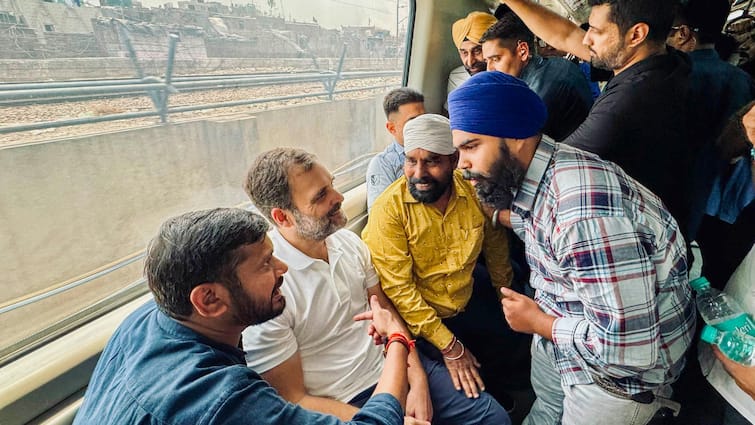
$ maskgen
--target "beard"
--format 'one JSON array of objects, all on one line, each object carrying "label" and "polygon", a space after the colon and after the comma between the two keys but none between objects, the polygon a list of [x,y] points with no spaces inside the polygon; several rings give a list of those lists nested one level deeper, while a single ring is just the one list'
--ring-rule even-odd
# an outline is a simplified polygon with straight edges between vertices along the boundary
[{"label": "beard", "polygon": [[345,226],[347,219],[345,214],[341,209],[342,204],[339,201],[325,216],[318,218],[314,218],[303,214],[295,208],[293,214],[297,224],[296,230],[299,237],[307,240],[321,241]]},{"label": "beard", "polygon": [[245,293],[241,286],[240,282],[231,283],[228,287],[233,300],[232,313],[232,317],[236,325],[245,326],[249,326],[265,322],[276,317],[282,313],[285,307],[286,303],[285,297],[281,295],[279,300],[276,300],[279,294],[278,290],[283,283],[283,277],[280,276],[274,287],[269,299],[265,300],[257,300]]},{"label": "beard", "polygon": [[620,69],[624,64],[626,62],[624,56],[625,56],[624,51],[625,44],[622,38],[614,47],[603,54],[604,55],[599,56],[591,48],[590,51],[594,54],[591,58],[591,63],[593,67],[608,70],[613,70]]},{"label": "beard", "polygon": [[[408,188],[410,193],[414,198],[416,200],[422,203],[431,204],[440,199],[446,192],[450,185],[453,174],[450,174],[447,178],[441,181],[428,176],[419,179],[413,178],[408,178]],[[433,186],[428,190],[420,190],[415,186],[418,184],[429,184]]]},{"label": "beard", "polygon": [[482,203],[489,205],[497,209],[510,209],[514,199],[514,195],[520,186],[525,176],[526,170],[517,160],[510,155],[510,152],[505,144],[501,142],[499,158],[493,164],[487,176],[479,173],[475,173],[468,170],[463,171],[464,178],[468,180],[473,179],[477,181],[475,187],[478,197]]},{"label": "beard", "polygon": [[483,71],[486,71],[487,67],[487,63],[483,61],[479,61],[472,64],[473,65],[469,68],[464,67],[466,70],[470,75],[471,76]]}]

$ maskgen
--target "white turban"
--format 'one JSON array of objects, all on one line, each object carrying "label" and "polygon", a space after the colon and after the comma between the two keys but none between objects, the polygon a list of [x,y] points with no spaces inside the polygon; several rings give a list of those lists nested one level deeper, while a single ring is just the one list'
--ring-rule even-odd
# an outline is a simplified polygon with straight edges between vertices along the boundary
[{"label": "white turban", "polygon": [[404,151],[408,153],[413,150],[419,148],[441,155],[448,155],[453,154],[456,150],[453,144],[452,136],[449,119],[443,116],[435,114],[422,114],[408,121],[405,125],[403,130],[404,142]]}]

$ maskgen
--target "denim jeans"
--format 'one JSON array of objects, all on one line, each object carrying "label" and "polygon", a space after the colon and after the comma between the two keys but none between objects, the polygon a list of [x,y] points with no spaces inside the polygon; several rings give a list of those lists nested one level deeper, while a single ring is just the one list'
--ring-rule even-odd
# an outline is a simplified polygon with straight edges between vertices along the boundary
[{"label": "denim jeans", "polygon": [[562,386],[559,372],[555,366],[555,356],[553,344],[544,338],[534,338],[531,349],[532,357],[531,378],[533,389],[537,397],[528,416],[524,420],[523,425],[645,425],[652,419],[656,411],[662,406],[665,399],[659,396],[662,392],[665,397],[666,387],[656,395],[656,400],[649,404],[644,404],[612,395],[595,384]]}]

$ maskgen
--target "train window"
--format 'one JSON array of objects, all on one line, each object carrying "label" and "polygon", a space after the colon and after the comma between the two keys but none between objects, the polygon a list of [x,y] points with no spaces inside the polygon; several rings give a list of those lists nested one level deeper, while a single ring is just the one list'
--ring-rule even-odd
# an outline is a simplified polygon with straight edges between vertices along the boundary
[{"label": "train window", "polygon": [[257,153],[278,146],[299,146],[318,154],[325,164],[336,171],[338,187],[345,190],[359,185],[370,153],[380,150],[389,140],[383,126],[381,100],[386,90],[401,85],[406,65],[406,30],[412,21],[413,0],[217,1],[190,0],[169,3],[164,0],[60,0],[56,2],[30,0],[8,3],[0,13],[0,264],[4,282],[0,302],[0,364],[7,363],[32,348],[146,292],[141,270],[145,244],[165,217],[200,208],[241,205],[247,201],[241,186],[245,171]]}]

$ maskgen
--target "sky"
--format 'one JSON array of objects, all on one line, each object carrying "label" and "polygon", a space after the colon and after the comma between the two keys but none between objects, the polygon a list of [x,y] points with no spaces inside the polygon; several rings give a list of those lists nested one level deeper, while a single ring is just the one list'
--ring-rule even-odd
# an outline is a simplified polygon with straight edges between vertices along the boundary
[{"label": "sky", "polygon": [[[275,5],[273,11],[273,16],[282,16],[287,19],[292,18],[300,22],[312,22],[313,16],[321,26],[328,28],[337,28],[343,25],[360,26],[374,25],[395,32],[396,24],[396,2],[399,1],[401,8],[398,14],[402,20],[407,14],[406,0],[274,0]],[[268,0],[213,0],[227,5],[234,4],[254,3],[261,12],[267,13],[271,10],[268,4]],[[144,7],[156,7],[171,1],[176,7],[178,0],[135,0],[141,2]],[[399,24],[404,27],[405,20]]]}]

